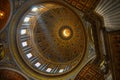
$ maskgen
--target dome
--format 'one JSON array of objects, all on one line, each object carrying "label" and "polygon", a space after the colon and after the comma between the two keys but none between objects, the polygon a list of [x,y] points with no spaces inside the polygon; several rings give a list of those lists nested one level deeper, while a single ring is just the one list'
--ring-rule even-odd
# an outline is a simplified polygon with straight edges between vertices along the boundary
[{"label": "dome", "polygon": [[77,13],[76,13],[70,8],[69,7],[59,3],[53,3],[47,2],[45,3],[37,4],[33,6],[28,8],[26,12],[24,12],[21,18],[18,22],[18,24],[16,27],[16,42],[17,40],[16,46],[18,50],[18,52],[21,57],[21,58],[25,64],[38,73],[45,75],[60,75],[68,72],[72,70],[81,62],[83,57],[84,57],[86,46],[86,33],[81,19],[78,15]]}]

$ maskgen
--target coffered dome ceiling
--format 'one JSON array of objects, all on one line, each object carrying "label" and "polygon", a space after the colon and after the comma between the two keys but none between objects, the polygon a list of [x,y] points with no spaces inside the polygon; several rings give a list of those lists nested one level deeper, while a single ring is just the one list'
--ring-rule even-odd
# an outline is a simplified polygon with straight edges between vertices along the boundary
[{"label": "coffered dome ceiling", "polygon": [[29,67],[34,71],[43,75],[45,75],[52,76],[54,73],[54,77],[56,75],[60,75],[69,72],[75,68],[82,60],[84,56],[86,48],[87,43],[86,34],[81,17],[70,8],[67,6],[63,4],[59,3],[55,3],[45,2],[47,3],[36,4],[38,5],[31,6],[26,10],[28,11],[23,12],[21,16],[19,21],[14,30],[15,34],[14,36],[17,43],[15,43],[15,45],[17,49],[20,60],[24,60],[22,61],[22,65],[24,64]]}]

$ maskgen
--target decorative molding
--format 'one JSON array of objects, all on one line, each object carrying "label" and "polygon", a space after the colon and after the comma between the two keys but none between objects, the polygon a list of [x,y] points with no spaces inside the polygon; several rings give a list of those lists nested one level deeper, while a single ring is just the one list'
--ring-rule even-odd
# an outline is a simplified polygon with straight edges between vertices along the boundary
[{"label": "decorative molding", "polygon": [[101,0],[63,0],[65,1],[69,4],[73,6],[81,11],[86,12],[93,11],[99,2]]},{"label": "decorative molding", "polygon": [[95,66],[97,65],[91,64],[87,64],[78,74],[74,80],[104,80],[104,76],[100,70],[99,67]]}]

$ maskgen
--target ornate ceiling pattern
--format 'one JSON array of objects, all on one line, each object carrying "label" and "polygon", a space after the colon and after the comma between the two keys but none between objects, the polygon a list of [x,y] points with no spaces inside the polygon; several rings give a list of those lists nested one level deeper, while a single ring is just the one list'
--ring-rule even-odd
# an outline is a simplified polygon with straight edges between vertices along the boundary
[{"label": "ornate ceiling pattern", "polygon": [[[109,30],[107,31],[119,29],[119,15],[120,9],[119,0],[114,1],[112,0],[108,1],[108,0],[55,0],[12,0],[10,1],[8,0],[5,2],[2,0],[2,3],[0,3],[0,20],[1,27],[0,25],[1,30],[0,37],[0,67],[14,68],[19,72],[12,72],[22,79],[20,80],[26,80],[27,78],[31,80],[82,80],[80,79],[89,80],[94,80],[98,79],[103,80],[110,71],[107,67],[109,60],[106,59],[107,54],[105,48],[106,50],[106,45],[104,41],[104,30]],[[3,7],[4,4],[8,4],[4,8]],[[0,70],[4,74],[4,70]],[[10,7],[7,10],[6,7]],[[28,77],[21,76],[25,75]],[[6,78],[1,76],[0,76],[2,78]],[[10,72],[12,76],[11,70]],[[18,73],[22,73],[22,75]]]},{"label": "ornate ceiling pattern", "polygon": [[82,23],[79,17],[72,11],[69,8],[65,7],[62,5],[54,3],[46,3],[35,6],[37,5],[34,6],[29,10],[25,14],[19,23],[18,26],[16,34],[18,34],[16,36],[17,44],[20,54],[26,62],[26,63],[30,63],[35,67],[40,71],[50,74],[54,74],[55,75],[58,73],[62,73],[70,70],[79,64],[85,53],[86,43],[86,34]]},{"label": "ornate ceiling pattern", "polygon": [[97,5],[98,4],[100,0],[65,0],[66,2],[80,10],[84,12],[88,12],[94,10]]},{"label": "ornate ceiling pattern", "polygon": [[75,80],[104,80],[104,77],[102,73],[96,65],[92,64],[87,64],[80,72],[76,77]]},{"label": "ornate ceiling pattern", "polygon": [[[10,44],[12,48],[12,51],[16,61],[19,65],[18,66],[24,70],[24,73],[34,77],[36,79],[46,79],[46,77],[51,77],[50,79],[52,80],[58,78],[56,79],[65,79],[69,78],[70,80],[70,74],[73,74],[73,71],[79,71],[75,68],[79,68],[80,64],[83,63],[83,59],[86,54],[86,49],[88,49],[87,44],[87,35],[86,31],[87,27],[90,27],[90,22],[88,25],[88,22],[82,19],[82,15],[80,15],[76,12],[67,4],[63,1],[57,1],[49,2],[43,1],[45,3],[41,3],[42,1],[34,1],[34,3],[26,3],[26,8],[21,8],[20,11],[17,11],[13,18],[11,22],[12,22],[10,26],[14,26],[10,28],[11,34],[9,35],[12,35],[10,40],[11,40]],[[93,50],[89,53],[95,52],[94,47],[90,45],[89,48]],[[65,78],[59,77],[63,75],[63,73]],[[88,61],[92,58],[89,58],[85,60]],[[90,57],[94,57],[95,54],[91,54],[94,55]],[[40,3],[40,4],[36,4],[36,3]],[[67,76],[65,76],[65,75],[69,75]],[[56,78],[53,77],[56,76]]]}]

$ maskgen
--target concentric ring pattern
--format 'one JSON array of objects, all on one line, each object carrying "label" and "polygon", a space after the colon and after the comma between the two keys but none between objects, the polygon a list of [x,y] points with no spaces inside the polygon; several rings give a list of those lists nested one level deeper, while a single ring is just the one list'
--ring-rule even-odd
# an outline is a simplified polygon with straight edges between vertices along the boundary
[{"label": "concentric ring pattern", "polygon": [[25,12],[19,23],[17,27],[16,38],[17,42],[17,46],[20,54],[27,65],[37,72],[41,73],[42,74],[49,74],[47,75],[54,74],[58,75],[60,74],[68,72],[75,68],[80,62],[84,56],[86,47],[86,36],[85,32],[84,27],[81,20],[79,16],[69,8],[68,7],[61,4],[53,3],[41,3],[41,4],[33,6]]}]

